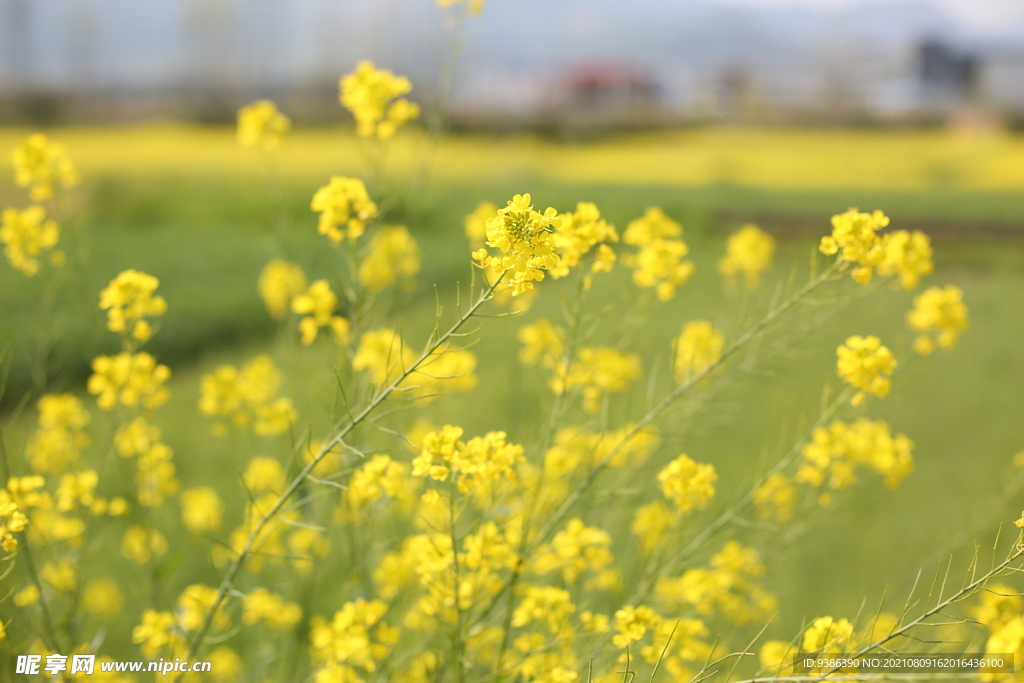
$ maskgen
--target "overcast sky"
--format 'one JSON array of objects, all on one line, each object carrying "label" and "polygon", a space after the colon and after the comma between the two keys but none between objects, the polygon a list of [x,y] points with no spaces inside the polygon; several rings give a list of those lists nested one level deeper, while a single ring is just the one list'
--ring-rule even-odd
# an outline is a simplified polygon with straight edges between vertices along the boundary
[{"label": "overcast sky", "polygon": [[[969,25],[976,30],[1002,30],[1009,23],[1024,24],[1024,0],[928,0],[927,4],[931,4],[944,10],[952,17]],[[715,0],[719,3],[750,7],[763,7],[771,5],[782,7],[831,8],[844,8],[864,4],[864,0]]]}]

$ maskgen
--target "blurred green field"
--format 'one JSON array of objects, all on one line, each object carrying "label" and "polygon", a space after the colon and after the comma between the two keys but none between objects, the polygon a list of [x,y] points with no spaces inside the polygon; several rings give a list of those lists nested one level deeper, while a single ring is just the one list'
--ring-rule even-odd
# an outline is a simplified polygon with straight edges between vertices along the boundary
[{"label": "blurred green field", "polygon": [[[641,414],[647,373],[658,367],[654,381],[667,387],[672,339],[686,320],[706,317],[733,336],[739,331],[739,309],[765,303],[724,285],[715,268],[729,234],[746,221],[758,221],[778,238],[779,249],[762,298],[795,272],[798,283],[831,216],[851,206],[887,211],[896,227],[934,228],[936,271],[924,285],[953,283],[963,289],[973,324],[953,352],[912,359],[904,316],[913,294],[886,290],[849,308],[757,373],[732,386],[691,420],[671,419],[662,424],[663,447],[647,466],[615,476],[613,490],[632,506],[652,499],[650,483],[665,460],[682,452],[717,465],[721,478],[715,503],[701,518],[711,519],[755,479],[759,462],[773,463],[816,415],[824,386],[836,387],[834,348],[850,334],[877,334],[905,361],[889,398],[870,403],[865,414],[884,419],[915,441],[916,471],[894,492],[868,477],[790,547],[778,544],[770,532],[759,546],[769,564],[765,585],[779,596],[780,620],[770,634],[787,638],[802,620],[824,614],[854,616],[864,598],[874,605],[886,589],[900,601],[917,573],[956,552],[964,568],[974,541],[989,544],[998,524],[1017,518],[1024,499],[1019,493],[1003,506],[997,496],[1015,473],[1011,456],[1024,447],[1024,187],[981,187],[936,172],[930,182],[842,187],[809,181],[810,188],[738,182],[743,173],[704,182],[665,179],[620,184],[584,168],[577,179],[528,167],[483,176],[444,167],[445,152],[425,196],[407,196],[395,182],[386,220],[407,224],[425,252],[417,293],[401,295],[395,305],[407,340],[421,344],[433,322],[435,294],[451,308],[456,280],[467,281],[471,271],[461,220],[481,199],[501,203],[515,192],[531,192],[537,204],[570,211],[577,201],[595,201],[609,220],[621,228],[653,204],[681,222],[698,272],[671,303],[653,304],[633,328],[635,349],[644,357],[645,379],[623,403],[634,417]],[[57,275],[56,339],[46,365],[47,391],[82,391],[90,357],[117,349],[95,304],[100,288],[125,267],[157,275],[169,309],[147,350],[172,367],[172,399],[158,414],[185,488],[214,481],[226,493],[250,457],[284,453],[289,440],[236,436],[215,440],[197,409],[200,377],[217,366],[269,352],[288,377],[281,393],[295,400],[302,432],[326,433],[336,398],[337,350],[321,344],[307,350],[268,316],[256,291],[257,273],[275,255],[299,262],[312,278],[334,276],[333,254],[317,231],[308,200],[333,165],[321,159],[324,175],[283,163],[277,185],[259,173],[259,159],[217,164],[214,155],[160,164],[149,158],[137,168],[84,163],[72,219],[63,224],[70,265]],[[469,435],[502,428],[517,443],[535,440],[538,410],[550,398],[541,378],[516,361],[518,318],[486,320],[478,353],[480,385],[472,394],[446,396],[415,413],[399,413],[388,424],[406,430],[417,417],[463,425]],[[6,266],[0,267],[0,335],[9,353],[9,378],[2,405],[7,447],[17,454],[31,425],[21,411],[33,393],[32,372],[38,367],[42,278],[26,279]],[[614,336],[630,302],[628,274],[619,269],[596,286],[589,305],[601,340]],[[213,586],[219,577],[198,548],[173,548],[159,585],[167,589],[155,602],[169,602],[180,590],[176,575],[202,576]],[[584,499],[581,504],[616,540],[616,555],[630,556],[629,520],[605,500]],[[337,568],[324,566],[307,588],[307,606],[336,605],[351,587],[327,580]],[[566,283],[552,283],[545,296],[522,320],[559,316],[559,297],[569,295]],[[381,451],[402,454],[399,441],[369,430],[364,436]],[[94,441],[109,444],[112,418],[95,411]],[[228,528],[236,523],[244,493],[239,486],[228,502]],[[96,557],[117,552],[118,538],[99,539]],[[4,206],[22,200],[5,179],[0,194]],[[203,131],[220,145],[232,143],[230,130]],[[0,149],[18,137],[16,132],[0,132]],[[358,155],[350,154],[339,163],[339,172],[349,170]],[[138,623],[133,612],[116,629]],[[487,162],[501,167],[500,153]]]}]

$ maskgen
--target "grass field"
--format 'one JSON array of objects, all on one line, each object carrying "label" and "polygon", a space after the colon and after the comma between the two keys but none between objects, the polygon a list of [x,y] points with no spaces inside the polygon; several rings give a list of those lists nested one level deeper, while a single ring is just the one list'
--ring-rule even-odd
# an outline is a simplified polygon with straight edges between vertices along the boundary
[{"label": "grass field", "polygon": [[[954,552],[964,568],[975,541],[990,543],[997,524],[1018,517],[1020,493],[1003,502],[998,495],[1016,475],[1011,456],[1024,447],[1024,302],[1024,138],[971,139],[930,132],[887,132],[699,130],[565,147],[534,139],[454,139],[440,148],[425,194],[404,195],[420,138],[402,138],[392,156],[387,220],[407,224],[425,253],[416,293],[399,294],[394,306],[408,340],[423,340],[433,323],[435,291],[451,312],[455,280],[467,281],[471,267],[461,219],[483,198],[500,204],[515,192],[530,191],[538,205],[570,210],[577,201],[594,201],[619,229],[654,204],[682,223],[697,273],[672,302],[651,304],[625,329],[619,327],[632,305],[628,274],[620,269],[599,283],[589,299],[597,336],[633,334],[633,344],[656,382],[667,382],[672,340],[685,320],[707,317],[730,336],[741,331],[737,310],[758,307],[795,272],[799,282],[830,216],[852,206],[886,210],[896,227],[934,225],[936,271],[924,284],[955,284],[963,289],[973,323],[954,351],[913,358],[904,317],[913,295],[889,290],[847,308],[756,373],[741,378],[691,419],[671,419],[662,426],[663,454],[686,453],[717,466],[722,494],[705,514],[712,516],[753,479],[760,461],[775,462],[816,414],[823,388],[836,386],[834,348],[850,334],[878,334],[905,360],[890,397],[869,404],[870,417],[884,419],[915,441],[916,471],[895,492],[867,479],[788,546],[765,540],[766,586],[780,597],[780,620],[772,632],[785,637],[805,620],[823,614],[854,615],[864,599],[876,602],[887,588],[900,601],[920,568],[928,572]],[[9,379],[1,416],[9,449],[17,453],[31,425],[21,409],[39,377],[44,287],[57,287],[47,389],[82,393],[90,357],[117,349],[95,304],[99,290],[125,267],[157,275],[169,308],[148,350],[172,367],[172,398],[160,415],[184,487],[233,480],[250,456],[280,453],[283,441],[237,436],[216,440],[197,410],[200,377],[218,365],[269,352],[287,376],[282,394],[295,399],[301,431],[326,432],[336,395],[337,350],[324,345],[306,349],[268,316],[255,288],[259,271],[272,256],[300,262],[311,278],[332,276],[332,254],[317,233],[308,198],[333,173],[355,173],[363,154],[353,138],[330,131],[298,131],[270,167],[258,155],[236,147],[230,130],[171,128],[52,131],[67,144],[84,178],[64,226],[69,265],[49,285],[0,266],[0,336],[10,349]],[[516,317],[485,321],[479,355],[480,385],[472,394],[445,396],[416,414],[398,414],[390,424],[406,430],[417,417],[463,425],[469,434],[504,428],[515,441],[529,442],[536,434],[536,414],[549,395],[540,377],[517,364]],[[715,270],[728,234],[753,219],[777,237],[780,247],[762,293],[749,295],[725,285]],[[157,603],[172,600],[184,575],[216,585],[218,574],[190,548],[175,548],[155,586]],[[628,556],[629,522],[604,500],[584,499],[580,505],[616,539],[616,552]],[[654,462],[604,486],[632,506],[650,499]],[[351,587],[329,580],[331,567],[323,567],[305,589],[306,606],[339,605]],[[560,282],[523,320],[559,315],[559,297],[569,296],[569,286]],[[396,440],[372,432],[364,436],[382,452],[401,451]],[[96,417],[94,441],[109,440],[114,423],[105,415]],[[7,206],[20,195],[0,175],[0,199]],[[624,401],[633,414],[642,409],[644,386]],[[0,149],[12,148],[22,131],[0,131]],[[125,631],[139,620],[131,610],[112,628]],[[99,550],[116,552],[118,538],[99,539]],[[245,493],[237,486],[227,510],[240,508]]]}]

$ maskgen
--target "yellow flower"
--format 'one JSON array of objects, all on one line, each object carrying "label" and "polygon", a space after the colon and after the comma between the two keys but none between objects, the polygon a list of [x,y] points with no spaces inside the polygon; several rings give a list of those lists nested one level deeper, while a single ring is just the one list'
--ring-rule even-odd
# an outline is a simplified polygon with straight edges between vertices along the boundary
[{"label": "yellow flower", "polygon": [[460,441],[463,432],[462,428],[446,424],[441,430],[424,436],[420,453],[413,461],[412,476],[427,477],[440,481],[447,480],[450,474],[454,476],[459,490],[464,493],[477,486],[491,484],[501,479],[517,481],[516,465],[524,460],[522,446],[506,442],[506,432],[490,432],[482,437],[475,437],[467,442]]},{"label": "yellow flower", "polygon": [[291,126],[291,122],[289,118],[278,110],[274,102],[267,100],[259,100],[243,107],[238,112],[238,121],[237,136],[239,144],[245,147],[261,146],[265,149],[272,149],[278,146],[284,134],[288,132]]},{"label": "yellow flower", "polygon": [[541,318],[535,323],[520,328],[517,335],[519,340],[524,344],[518,355],[520,361],[526,365],[534,365],[540,362],[544,367],[554,369],[562,360],[564,349],[565,331],[561,328],[554,325],[546,318]]},{"label": "yellow flower", "polygon": [[638,251],[623,260],[626,266],[634,268],[633,278],[635,285],[646,288],[654,287],[658,297],[663,302],[674,297],[676,288],[686,283],[694,270],[693,262],[683,260],[690,250],[681,238],[683,231],[681,225],[670,218],[658,207],[649,207],[641,218],[635,219],[628,225],[622,242],[639,247]]},{"label": "yellow flower", "polygon": [[641,640],[649,630],[653,631],[656,626],[663,620],[653,609],[642,605],[638,607],[628,605],[615,612],[615,620],[614,627],[617,634],[611,639],[616,647],[624,648],[633,642]]},{"label": "yellow flower", "polygon": [[199,487],[186,490],[181,494],[182,510],[182,520],[186,527],[191,531],[196,533],[217,530],[220,526],[224,507],[222,502],[214,489],[209,487]]},{"label": "yellow flower", "polygon": [[77,574],[74,563],[69,560],[61,560],[56,562],[50,561],[45,563],[41,570],[39,575],[41,579],[52,586],[58,591],[66,593],[70,593],[75,589],[77,582]]},{"label": "yellow flower", "polygon": [[287,602],[281,597],[263,588],[258,588],[247,595],[243,600],[243,623],[247,625],[262,623],[271,628],[293,628],[302,618],[302,609],[297,603]]},{"label": "yellow flower", "polygon": [[693,375],[701,372],[719,361],[724,345],[724,338],[722,334],[714,329],[711,323],[707,321],[693,321],[685,324],[680,335],[676,341],[675,358],[675,370],[677,381],[681,382]]},{"label": "yellow flower", "polygon": [[78,398],[70,394],[52,394],[41,397],[38,403],[38,428],[29,439],[26,450],[26,455],[30,465],[34,471],[55,474],[63,473],[73,461],[77,460],[81,451],[90,444],[90,437],[83,431],[91,420],[91,416]]},{"label": "yellow flower", "polygon": [[860,284],[865,284],[871,280],[875,267],[882,263],[885,256],[882,240],[876,233],[889,225],[889,218],[883,213],[877,210],[871,214],[861,212],[852,208],[846,212],[832,217],[832,234],[821,239],[819,250],[826,255],[839,254],[840,260],[859,265],[851,273],[853,278]]},{"label": "yellow flower", "polygon": [[389,456],[379,454],[374,456],[361,467],[354,472],[349,482],[347,496],[348,503],[354,512],[359,513],[371,504],[385,496],[407,508],[411,507],[414,502],[415,483],[409,479],[409,466],[404,463],[392,460]]},{"label": "yellow flower", "polygon": [[[282,382],[281,373],[269,355],[263,354],[246,362],[240,369],[230,365],[219,366],[214,372],[203,376],[201,383],[200,411],[205,415],[229,417],[234,427],[243,428],[251,424],[258,435],[264,436],[281,434],[287,431],[298,417],[289,398],[278,398],[276,394]],[[214,424],[214,434],[224,435],[227,429],[223,424]]]},{"label": "yellow flower", "polygon": [[944,288],[931,287],[915,298],[914,309],[906,314],[910,328],[919,333],[914,345],[915,350],[922,355],[928,355],[934,348],[934,341],[932,335],[936,336],[939,346],[945,349],[953,348],[960,333],[969,327],[968,310],[962,301],[963,291],[954,285],[948,285]]},{"label": "yellow flower", "polygon": [[[27,276],[34,276],[39,270],[39,258],[43,252],[51,249],[57,244],[60,234],[59,225],[52,219],[46,221],[46,212],[42,206],[34,205],[20,211],[14,208],[4,209],[0,226],[0,241],[4,246],[4,253],[12,266]],[[54,252],[52,260],[56,266],[60,264],[59,252]]]},{"label": "yellow flower", "polygon": [[919,283],[920,277],[932,273],[934,269],[930,239],[925,233],[916,230],[912,233],[903,230],[885,234],[882,239],[881,247],[883,255],[877,269],[880,275],[898,275],[903,289],[910,290],[916,288]]},{"label": "yellow flower", "polygon": [[[451,350],[447,348],[439,348],[403,380],[398,388],[408,391],[422,402],[428,401],[441,390],[468,391],[476,387],[477,377],[474,373],[476,362],[476,356],[467,350]],[[393,329],[384,328],[366,332],[360,339],[353,361],[353,368],[358,371],[367,371],[373,384],[382,387],[392,382],[415,363],[417,357]]]},{"label": "yellow flower", "polygon": [[243,670],[244,665],[241,659],[233,650],[226,646],[221,646],[212,651],[208,656],[208,660],[211,664],[210,676],[213,683],[230,683],[237,680]]},{"label": "yellow flower", "polygon": [[122,554],[126,557],[141,565],[146,565],[155,557],[160,557],[168,551],[168,544],[166,539],[161,533],[154,529],[147,529],[141,526],[133,525],[126,532],[122,541]]},{"label": "yellow flower", "polygon": [[734,541],[729,541],[711,559],[709,568],[690,568],[680,578],[664,577],[656,582],[655,593],[670,605],[689,604],[700,614],[709,615],[719,612],[739,625],[765,618],[773,612],[777,605],[775,598],[764,590],[755,579],[764,573],[764,567],[757,552]]},{"label": "yellow flower", "polygon": [[557,371],[550,383],[552,390],[559,393],[565,390],[580,387],[584,398],[584,410],[591,413],[600,411],[600,401],[604,393],[624,392],[629,384],[641,376],[642,370],[640,357],[636,354],[624,353],[610,347],[583,347],[579,353],[579,360],[573,362],[566,373]]},{"label": "yellow flower", "polygon": [[120,613],[123,603],[123,595],[117,581],[109,577],[101,577],[91,580],[86,584],[83,594],[83,606],[87,612],[97,615],[106,620],[112,619]]},{"label": "yellow flower", "polygon": [[306,278],[301,266],[279,259],[273,259],[261,271],[257,284],[259,293],[272,317],[279,319],[284,318],[289,312],[292,299],[306,289],[307,283]]},{"label": "yellow flower", "polygon": [[156,656],[166,649],[180,647],[183,643],[183,637],[176,631],[177,622],[175,616],[170,612],[147,609],[142,616],[142,623],[134,627],[132,631],[132,642],[140,646],[140,651],[146,656],[151,658]]},{"label": "yellow flower", "polygon": [[[213,607],[217,599],[218,589],[202,584],[194,584],[189,586],[182,592],[177,601],[177,612],[180,625],[187,631],[195,630],[201,627],[207,614]],[[229,617],[222,611],[223,600],[212,622],[215,627],[221,629],[229,628],[231,624]]]},{"label": "yellow flower", "polygon": [[170,390],[163,386],[171,374],[167,366],[158,364],[155,358],[147,353],[131,353],[126,351],[114,356],[97,356],[92,363],[93,374],[89,378],[87,386],[89,392],[97,396],[97,404],[104,410],[111,410],[115,405],[132,406],[141,405],[148,409],[156,408],[166,402],[170,395]]},{"label": "yellow flower", "polygon": [[161,315],[167,310],[166,301],[160,296],[152,295],[159,284],[158,278],[135,270],[125,270],[113,279],[100,294],[99,306],[101,310],[107,310],[108,320],[107,326],[110,331],[124,335],[128,335],[140,342],[146,342],[152,335],[152,329],[146,318]]},{"label": "yellow flower", "polygon": [[783,641],[767,641],[762,646],[759,653],[759,663],[762,668],[768,671],[770,675],[785,676],[792,674],[793,656],[795,652],[793,644]]},{"label": "yellow flower", "polygon": [[802,651],[808,653],[838,653],[851,639],[853,635],[853,626],[847,619],[836,620],[832,617],[826,616],[815,619],[811,626],[804,632],[802,643]]},{"label": "yellow flower", "polygon": [[575,518],[568,522],[565,529],[557,533],[550,543],[539,548],[535,556],[533,568],[534,572],[541,575],[556,571],[560,571],[565,582],[571,585],[586,571],[601,573],[613,563],[614,559],[610,550],[611,538],[607,532],[595,527],[587,527],[581,519]]},{"label": "yellow flower", "polygon": [[773,237],[753,224],[747,224],[728,238],[726,255],[718,262],[718,270],[725,277],[734,279],[742,273],[747,289],[754,289],[759,285],[761,273],[771,266],[776,244]]},{"label": "yellow flower", "polygon": [[99,480],[96,470],[87,469],[77,473],[70,473],[62,475],[59,487],[55,495],[57,511],[69,512],[77,505],[87,508],[91,507],[95,500],[94,492]]},{"label": "yellow flower", "polygon": [[914,443],[903,434],[892,435],[888,423],[860,418],[851,425],[839,420],[834,421],[827,427],[819,427],[813,431],[811,441],[802,448],[803,461],[797,473],[796,481],[814,486],[826,485],[833,490],[845,488],[856,481],[856,468],[863,465],[872,469],[885,477],[886,486],[895,487],[912,471],[914,464],[912,453]]},{"label": "yellow flower", "polygon": [[40,592],[35,584],[30,584],[13,595],[12,602],[19,607],[25,607],[34,604],[39,600]]},{"label": "yellow flower", "polygon": [[522,627],[534,622],[544,623],[553,634],[559,634],[564,628],[569,617],[576,609],[572,602],[568,591],[554,587],[542,587],[530,586],[513,613],[512,627]]},{"label": "yellow flower", "polygon": [[839,377],[860,391],[853,397],[853,405],[858,406],[863,404],[868,393],[883,398],[890,392],[891,382],[889,378],[896,368],[897,362],[891,351],[880,343],[880,338],[873,336],[863,337],[854,335],[848,338],[845,343],[837,348],[837,373]]},{"label": "yellow flower", "polygon": [[481,267],[489,267],[497,273],[506,272],[505,281],[515,297],[533,289],[533,282],[543,280],[545,271],[557,268],[561,260],[555,250],[552,235],[552,227],[557,219],[557,212],[551,207],[542,214],[534,210],[529,194],[517,195],[486,222],[486,245],[501,250],[501,255],[492,257],[484,247],[473,254]]},{"label": "yellow flower", "polygon": [[376,292],[400,279],[408,279],[414,277],[420,270],[421,252],[414,239],[404,226],[383,226],[370,242],[369,251],[359,264],[358,275],[359,280],[369,291]]},{"label": "yellow flower", "polygon": [[485,5],[485,0],[436,0],[439,7],[444,8],[460,5],[465,5],[468,9],[469,15],[474,17],[479,15],[482,11]]},{"label": "yellow flower", "polygon": [[353,241],[364,233],[366,221],[377,215],[377,205],[370,199],[363,181],[356,178],[333,176],[329,183],[316,191],[311,203],[311,209],[319,213],[318,232],[337,244],[346,237]]},{"label": "yellow flower", "polygon": [[252,493],[256,495],[266,492],[280,492],[285,484],[285,475],[284,470],[278,461],[272,458],[258,457],[250,461],[242,477],[245,487]]},{"label": "yellow flower", "polygon": [[20,187],[29,187],[32,201],[42,201],[53,195],[53,186],[59,182],[64,188],[71,188],[79,182],[79,176],[67,154],[66,146],[50,140],[44,135],[36,133],[30,135],[12,151],[11,159],[15,172],[15,183]]},{"label": "yellow flower", "polygon": [[792,518],[796,503],[797,490],[792,480],[783,473],[777,472],[768,477],[765,481],[756,491],[754,495],[754,503],[758,510],[758,515],[761,519],[772,517],[779,523],[786,523]]},{"label": "yellow flower", "polygon": [[615,228],[602,218],[595,204],[587,202],[579,202],[575,212],[562,214],[553,234],[553,243],[560,256],[560,261],[557,267],[551,269],[552,277],[559,278],[568,275],[571,268],[575,268],[583,257],[599,244],[606,248],[602,253],[603,259],[595,260],[591,267],[593,272],[610,271],[616,255],[605,242],[617,242],[619,238]]},{"label": "yellow flower", "polygon": [[390,138],[398,128],[419,115],[419,107],[402,96],[412,90],[409,80],[384,69],[377,69],[371,61],[363,60],[358,63],[355,71],[341,78],[339,100],[353,115],[356,121],[358,135],[365,137],[376,135],[380,139]]},{"label": "yellow flower", "polygon": [[485,201],[479,203],[472,213],[468,215],[464,218],[464,224],[465,234],[472,247],[477,248],[483,246],[487,238],[487,221],[497,213],[497,206],[491,202]]},{"label": "yellow flower", "polygon": [[715,493],[714,484],[718,478],[713,464],[697,463],[683,453],[657,474],[663,494],[681,510],[685,512],[705,507]]},{"label": "yellow flower", "polygon": [[631,529],[639,538],[642,551],[649,553],[659,545],[666,532],[672,525],[675,519],[675,515],[660,499],[639,508],[636,513]]}]

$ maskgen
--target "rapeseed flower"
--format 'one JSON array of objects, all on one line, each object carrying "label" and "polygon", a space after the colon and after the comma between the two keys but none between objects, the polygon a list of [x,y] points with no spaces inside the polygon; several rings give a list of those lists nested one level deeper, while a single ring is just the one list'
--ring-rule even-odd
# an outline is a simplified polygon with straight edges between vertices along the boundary
[{"label": "rapeseed flower", "polygon": [[339,176],[333,176],[327,185],[323,186],[314,194],[311,204],[311,209],[319,213],[318,232],[337,244],[346,238],[354,241],[364,233],[367,221],[377,215],[378,207],[370,198],[363,181],[359,179]]},{"label": "rapeseed flower", "polygon": [[554,393],[561,393],[567,389],[580,388],[584,399],[584,411],[591,413],[599,412],[601,398],[606,393],[616,393],[625,391],[630,383],[642,376],[641,358],[635,354],[622,352],[610,347],[585,347],[580,349],[578,359],[569,365],[568,372],[556,370],[556,374],[549,383]]},{"label": "rapeseed flower", "polygon": [[501,255],[491,256],[485,247],[475,251],[473,255],[481,267],[488,267],[497,272],[506,274],[506,281],[514,297],[534,288],[534,283],[543,280],[545,272],[559,267],[560,258],[554,247],[552,229],[558,219],[556,210],[550,207],[542,214],[535,211],[529,194],[517,195],[486,222],[486,246],[501,250]]},{"label": "rapeseed flower", "polygon": [[747,224],[728,238],[726,255],[718,262],[718,270],[724,277],[734,280],[742,274],[747,289],[753,289],[760,284],[760,275],[771,266],[776,244],[772,236],[755,225]]},{"label": "rapeseed flower", "polygon": [[209,487],[198,487],[183,491],[181,495],[182,511],[182,520],[188,530],[195,533],[217,530],[221,524],[224,507],[223,503],[215,490]]},{"label": "rapeseed flower", "polygon": [[383,226],[379,232],[371,239],[368,252],[359,263],[358,276],[360,283],[372,292],[377,292],[399,280],[406,281],[407,287],[412,284],[411,280],[420,270],[421,252],[415,240],[404,226]]},{"label": "rapeseed flower", "polygon": [[301,266],[279,259],[273,259],[264,267],[259,276],[257,285],[259,293],[272,317],[279,319],[286,317],[289,311],[292,299],[306,289],[307,281]]},{"label": "rapeseed flower", "polygon": [[686,283],[695,269],[692,261],[684,260],[690,249],[682,239],[682,226],[670,218],[658,207],[649,207],[643,216],[630,222],[622,238],[624,243],[638,247],[638,251],[624,259],[625,265],[634,268],[633,279],[637,286],[645,288],[654,287],[658,298],[662,301],[673,299],[677,287]]},{"label": "rapeseed flower", "polygon": [[[4,246],[4,253],[11,265],[25,275],[31,277],[37,273],[40,265],[39,257],[58,243],[60,235],[60,226],[52,219],[47,220],[45,210],[42,206],[34,205],[20,211],[14,208],[6,208],[0,216],[0,241]],[[63,263],[63,255],[60,251],[51,253],[51,264],[58,266]]]},{"label": "rapeseed flower", "polygon": [[724,337],[720,332],[716,331],[709,321],[692,321],[684,325],[682,331],[675,344],[675,372],[677,381],[684,381],[693,375],[701,372],[719,361],[724,347]]},{"label": "rapeseed flower", "polygon": [[33,201],[42,201],[52,196],[54,187],[58,183],[67,189],[77,184],[80,178],[63,144],[50,140],[43,134],[36,133],[30,135],[12,151],[11,158],[15,173],[15,183],[20,187],[30,187],[30,196]]},{"label": "rapeseed flower", "polygon": [[244,147],[260,146],[266,149],[273,149],[280,145],[281,138],[291,129],[291,121],[287,116],[279,111],[275,103],[269,100],[259,100],[239,109],[237,117],[238,121],[237,138],[240,145]]},{"label": "rapeseed flower", "polygon": [[153,294],[159,285],[159,280],[151,275],[131,269],[122,272],[107,285],[100,293],[99,306],[101,310],[107,310],[108,321],[107,326],[109,331],[128,336],[139,342],[147,342],[154,332],[146,318],[158,316],[166,312],[167,304],[163,297]]},{"label": "rapeseed flower", "polygon": [[171,373],[167,366],[158,363],[154,357],[145,352],[135,353],[126,351],[114,356],[97,356],[92,363],[93,373],[88,380],[87,387],[89,393],[96,395],[98,406],[104,410],[110,410],[117,405],[130,406],[140,405],[147,409],[154,409],[167,401],[171,392],[163,385],[169,378]]},{"label": "rapeseed flower", "polygon": [[936,340],[941,348],[950,349],[954,347],[959,336],[969,326],[968,311],[962,300],[963,294],[961,289],[953,285],[948,285],[944,288],[931,287],[915,298],[914,307],[907,315],[908,324],[919,336],[915,339],[914,347],[917,352],[923,355],[928,355],[934,350]]},{"label": "rapeseed flower", "polygon": [[298,294],[292,299],[291,308],[294,313],[304,316],[299,322],[302,345],[310,345],[316,338],[321,328],[329,328],[337,345],[347,345],[350,326],[348,320],[334,314],[337,307],[337,296],[331,289],[327,280],[317,280],[311,284],[305,292]]},{"label": "rapeseed flower", "polygon": [[705,463],[698,463],[684,454],[671,462],[659,473],[657,477],[664,495],[682,511],[687,512],[705,507],[715,493],[714,485],[718,477],[713,465]]},{"label": "rapeseed flower", "polygon": [[91,440],[84,430],[91,420],[91,416],[78,398],[70,394],[51,394],[41,397],[37,405],[38,411],[38,428],[29,439],[26,450],[26,456],[32,469],[39,473],[61,474],[78,458],[82,450],[90,444]]},{"label": "rapeseed flower", "polygon": [[881,398],[885,397],[890,391],[891,383],[890,377],[898,364],[891,351],[883,345],[878,337],[873,336],[863,337],[855,335],[848,338],[845,343],[837,348],[837,375],[858,390],[852,400],[853,405],[858,406],[863,405],[869,393]]},{"label": "rapeseed flower", "polygon": [[412,87],[408,79],[385,69],[377,69],[372,61],[361,60],[355,70],[341,79],[339,100],[343,106],[353,114],[357,125],[357,134],[363,137],[377,136],[380,140],[390,138],[398,128],[419,116],[419,107],[402,96],[410,92]]}]

